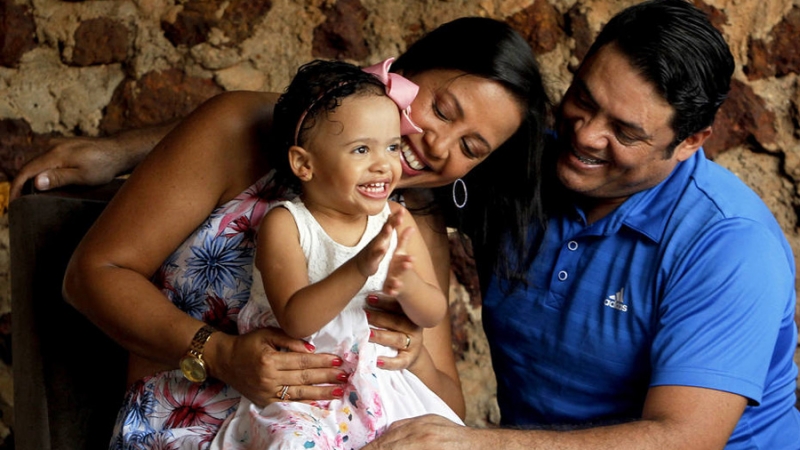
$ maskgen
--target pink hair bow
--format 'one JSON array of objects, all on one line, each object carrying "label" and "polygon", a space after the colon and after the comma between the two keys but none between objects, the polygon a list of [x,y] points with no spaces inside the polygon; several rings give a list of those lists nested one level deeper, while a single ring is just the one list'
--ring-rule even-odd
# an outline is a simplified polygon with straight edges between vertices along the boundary
[{"label": "pink hair bow", "polygon": [[398,74],[389,72],[389,68],[396,58],[389,58],[380,63],[364,68],[363,71],[371,74],[377,77],[386,87],[386,95],[395,102],[400,110],[401,114],[401,134],[405,135],[418,133],[422,133],[422,129],[412,122],[410,117],[411,105],[419,90],[418,86],[409,80]]}]

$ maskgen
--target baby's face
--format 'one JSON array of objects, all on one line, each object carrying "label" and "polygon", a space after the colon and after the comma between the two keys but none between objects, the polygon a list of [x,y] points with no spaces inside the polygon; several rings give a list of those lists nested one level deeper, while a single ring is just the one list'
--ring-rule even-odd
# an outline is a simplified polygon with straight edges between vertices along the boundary
[{"label": "baby's face", "polygon": [[376,214],[381,211],[400,178],[402,171],[400,160],[400,115],[397,105],[390,99],[382,95],[366,94],[347,97],[332,113],[320,116],[311,132],[304,148],[310,153],[312,178],[303,184],[304,201],[347,215]]}]

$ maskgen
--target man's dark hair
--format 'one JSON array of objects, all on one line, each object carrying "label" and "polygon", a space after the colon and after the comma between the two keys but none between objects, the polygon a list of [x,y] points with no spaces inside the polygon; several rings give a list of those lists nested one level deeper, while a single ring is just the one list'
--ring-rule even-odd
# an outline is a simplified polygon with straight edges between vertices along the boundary
[{"label": "man's dark hair", "polygon": [[644,78],[655,86],[658,92],[675,110],[671,125],[676,138],[669,147],[670,151],[684,139],[712,124],[717,111],[727,96],[734,67],[734,61],[728,45],[719,31],[713,27],[706,14],[685,0],[650,0],[625,9],[610,20],[604,27],[584,59],[583,65],[605,45],[615,45],[627,58],[629,62]]}]

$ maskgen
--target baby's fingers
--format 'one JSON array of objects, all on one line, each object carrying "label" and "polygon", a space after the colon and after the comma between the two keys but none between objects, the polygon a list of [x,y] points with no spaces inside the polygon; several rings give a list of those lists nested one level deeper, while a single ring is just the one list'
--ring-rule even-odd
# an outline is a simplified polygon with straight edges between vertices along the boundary
[{"label": "baby's fingers", "polygon": [[407,248],[406,248],[410,238],[414,233],[416,229],[412,227],[407,227],[400,232],[398,236],[398,240],[397,247],[394,254],[407,255]]},{"label": "baby's fingers", "polygon": [[395,296],[399,295],[400,291],[402,288],[402,282],[397,278],[387,278],[384,283],[383,292],[387,295],[391,296]]},{"label": "baby's fingers", "polygon": [[412,268],[414,260],[413,256],[404,254],[398,254],[396,252],[391,261],[390,271],[393,274],[399,274],[408,269]]}]

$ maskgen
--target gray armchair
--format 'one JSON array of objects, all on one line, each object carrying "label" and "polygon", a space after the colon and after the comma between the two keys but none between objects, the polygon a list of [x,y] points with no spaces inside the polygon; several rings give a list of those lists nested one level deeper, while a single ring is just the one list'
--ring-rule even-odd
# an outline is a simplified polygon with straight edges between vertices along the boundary
[{"label": "gray armchair", "polygon": [[16,450],[107,449],[117,410],[124,394],[127,353],[63,300],[61,290],[65,267],[75,247],[119,186],[120,181],[100,188],[25,195],[11,203],[9,210],[12,298],[12,364],[14,384],[14,433]]}]

